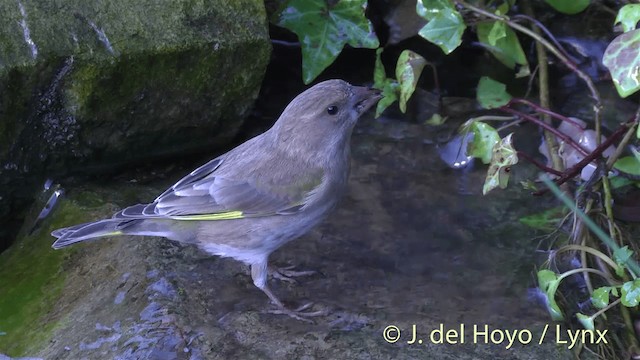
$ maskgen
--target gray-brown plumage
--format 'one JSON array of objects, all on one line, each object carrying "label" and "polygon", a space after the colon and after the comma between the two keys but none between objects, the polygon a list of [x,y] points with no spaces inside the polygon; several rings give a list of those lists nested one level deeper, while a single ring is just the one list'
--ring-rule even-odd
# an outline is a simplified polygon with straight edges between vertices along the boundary
[{"label": "gray-brown plumage", "polygon": [[209,254],[235,258],[250,265],[253,282],[284,312],[297,318],[305,314],[286,309],[280,300],[271,292],[266,283],[268,255],[288,242],[304,234],[324,219],[335,206],[346,190],[350,163],[350,136],[358,118],[381,98],[378,91],[362,87],[356,87],[340,80],[329,80],[316,85],[296,97],[286,108],[274,125],[266,132],[253,138],[193,171],[159,196],[153,203],[134,205],[115,214],[113,218],[56,230],[51,234],[57,238],[52,247],[56,249],[78,242],[99,237],[119,235],[139,235],[162,236],[176,241],[194,243]]}]

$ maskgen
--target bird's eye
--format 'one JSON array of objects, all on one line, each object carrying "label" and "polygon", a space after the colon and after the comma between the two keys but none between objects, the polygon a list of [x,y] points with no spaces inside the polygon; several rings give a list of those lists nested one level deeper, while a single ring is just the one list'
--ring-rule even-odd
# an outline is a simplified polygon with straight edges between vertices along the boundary
[{"label": "bird's eye", "polygon": [[332,105],[327,108],[327,112],[329,115],[333,115],[337,114],[338,110],[338,107],[334,105]]}]

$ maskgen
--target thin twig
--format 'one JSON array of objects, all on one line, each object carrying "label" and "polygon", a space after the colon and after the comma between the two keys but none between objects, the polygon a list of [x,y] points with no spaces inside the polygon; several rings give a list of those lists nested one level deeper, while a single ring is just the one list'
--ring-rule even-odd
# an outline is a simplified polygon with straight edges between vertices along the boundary
[{"label": "thin twig", "polygon": [[537,112],[545,114],[562,121],[567,122],[576,127],[580,130],[584,130],[586,126],[579,123],[573,119],[557,113],[546,108],[542,106],[536,104],[528,100],[519,98],[513,98],[507,106],[508,106],[512,103],[520,103],[528,106],[532,108]]},{"label": "thin twig", "polygon": [[[584,167],[598,157],[623,134],[631,124],[627,123],[620,126],[616,131],[597,147],[591,153],[586,156],[580,161],[570,168],[566,170],[560,178],[554,181],[557,185],[561,185],[570,179],[579,174]],[[539,195],[543,194],[547,190],[541,190],[534,194]]]},{"label": "thin twig", "polygon": [[585,156],[590,153],[584,149],[570,137],[552,126],[535,117],[507,107],[503,107],[499,110],[510,113],[514,115],[519,116],[532,122],[557,136],[559,138],[564,141]]},{"label": "thin twig", "polygon": [[523,19],[528,21],[536,25],[553,43],[559,51],[563,53],[566,57],[570,59],[572,57],[568,53],[555,37],[541,22],[534,18],[530,16],[522,14],[516,14],[510,18],[517,20],[518,19]]}]

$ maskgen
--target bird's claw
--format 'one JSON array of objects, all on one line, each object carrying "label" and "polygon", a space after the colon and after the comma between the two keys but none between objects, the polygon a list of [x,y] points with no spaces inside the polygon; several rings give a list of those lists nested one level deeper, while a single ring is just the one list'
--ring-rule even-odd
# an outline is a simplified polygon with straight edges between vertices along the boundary
[{"label": "bird's claw", "polygon": [[283,306],[277,309],[267,310],[267,313],[281,315],[287,315],[295,319],[305,322],[313,324],[315,322],[308,318],[312,317],[316,317],[325,316],[329,314],[328,310],[325,309],[316,311],[305,311],[311,308],[314,304],[313,302],[309,302],[295,309],[289,309]]},{"label": "bird's claw", "polygon": [[312,270],[300,271],[292,270],[296,267],[292,265],[290,266],[279,268],[269,266],[269,273],[275,278],[279,280],[295,284],[298,282],[295,279],[296,277],[309,276],[317,274],[317,271]]}]

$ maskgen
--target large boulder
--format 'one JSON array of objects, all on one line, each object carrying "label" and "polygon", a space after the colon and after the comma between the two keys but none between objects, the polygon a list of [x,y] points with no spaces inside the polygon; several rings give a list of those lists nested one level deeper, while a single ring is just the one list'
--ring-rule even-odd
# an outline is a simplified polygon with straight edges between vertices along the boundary
[{"label": "large boulder", "polygon": [[[71,172],[105,172],[119,166],[226,144],[233,138],[257,96],[271,51],[265,10],[262,0],[223,1],[219,0],[144,0],[132,2],[125,0],[86,1],[82,0],[46,1],[0,0],[0,153],[0,218],[7,219],[31,199],[35,186],[43,183],[45,178]],[[0,251],[3,238],[7,239],[7,226],[0,226]]]}]

